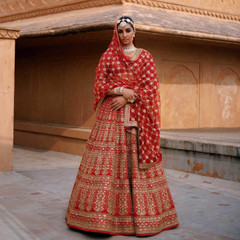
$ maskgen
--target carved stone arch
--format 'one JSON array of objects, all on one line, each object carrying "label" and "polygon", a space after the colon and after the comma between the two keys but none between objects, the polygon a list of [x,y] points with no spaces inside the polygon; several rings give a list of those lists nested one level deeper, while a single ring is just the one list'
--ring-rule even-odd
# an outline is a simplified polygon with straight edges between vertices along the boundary
[{"label": "carved stone arch", "polygon": [[199,124],[198,122],[199,106],[199,93],[198,82],[199,80],[196,75],[192,69],[191,64],[176,63],[174,65],[170,64],[165,70],[161,96],[162,104],[162,127],[165,128],[197,128]]},{"label": "carved stone arch", "polygon": [[197,83],[197,79],[194,73],[191,69],[192,68],[190,68],[187,66],[181,63],[182,64],[178,64],[170,69],[169,72],[173,72],[178,68],[182,68],[186,70],[188,72],[192,74],[192,76],[196,83]]},{"label": "carved stone arch", "polygon": [[216,75],[215,82],[215,93],[216,121],[216,126],[221,127],[238,126],[240,117],[240,80],[239,73],[231,67],[222,67]]}]

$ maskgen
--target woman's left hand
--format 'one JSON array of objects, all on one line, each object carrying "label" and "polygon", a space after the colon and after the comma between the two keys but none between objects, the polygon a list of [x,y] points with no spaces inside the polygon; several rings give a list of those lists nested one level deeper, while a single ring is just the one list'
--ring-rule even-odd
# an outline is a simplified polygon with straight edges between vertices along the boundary
[{"label": "woman's left hand", "polygon": [[121,96],[117,96],[116,98],[115,96],[110,104],[111,108],[114,110],[118,110],[122,107],[127,103],[127,99],[125,97]]}]

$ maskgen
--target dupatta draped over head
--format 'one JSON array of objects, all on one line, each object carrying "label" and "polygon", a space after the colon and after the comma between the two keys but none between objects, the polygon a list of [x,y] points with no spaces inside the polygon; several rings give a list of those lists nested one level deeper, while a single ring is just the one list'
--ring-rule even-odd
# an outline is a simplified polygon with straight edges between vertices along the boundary
[{"label": "dupatta draped over head", "polygon": [[[159,83],[153,58],[147,50],[143,49],[137,59],[133,60],[123,53],[117,30],[117,26],[115,23],[112,40],[107,50],[102,55],[96,70],[96,74],[94,82],[94,91],[95,99],[93,105],[95,112],[99,108],[107,93],[112,89],[122,86],[126,88],[132,89],[139,95],[135,102],[130,104],[130,121],[133,120],[137,121],[138,125],[138,154],[139,168],[142,169],[150,167],[159,162],[162,161],[162,155],[160,147],[160,102]],[[133,42],[135,46],[135,38]]]}]

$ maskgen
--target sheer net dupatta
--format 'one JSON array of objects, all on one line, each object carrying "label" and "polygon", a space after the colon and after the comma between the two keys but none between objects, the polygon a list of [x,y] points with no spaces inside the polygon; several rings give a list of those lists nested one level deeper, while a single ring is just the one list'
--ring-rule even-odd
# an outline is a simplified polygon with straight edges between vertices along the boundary
[{"label": "sheer net dupatta", "polygon": [[[94,93],[95,97],[94,106],[94,110],[98,111],[99,107],[107,95],[108,91],[116,87],[121,86],[135,90],[138,94],[139,98],[133,103],[129,105],[129,121],[137,121],[138,125],[139,168],[148,168],[162,161],[162,155],[160,147],[160,102],[159,83],[153,58],[147,50],[141,49],[141,52],[138,51],[135,57],[131,58],[123,54],[116,26],[115,24],[112,40],[107,50],[102,55],[96,70],[96,75],[94,83]],[[126,108],[128,104],[124,106]]]}]

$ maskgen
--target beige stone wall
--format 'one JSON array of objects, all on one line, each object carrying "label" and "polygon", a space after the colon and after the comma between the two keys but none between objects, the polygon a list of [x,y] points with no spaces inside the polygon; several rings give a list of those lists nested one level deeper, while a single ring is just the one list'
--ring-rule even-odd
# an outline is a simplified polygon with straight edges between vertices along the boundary
[{"label": "beige stone wall", "polygon": [[[189,42],[184,40],[166,39],[157,36],[138,33],[138,46],[147,49],[153,56],[156,63],[161,89],[162,113],[162,129],[217,127],[240,127],[240,59],[239,49],[222,47],[217,45],[199,45],[199,43]],[[96,66],[100,56],[108,46],[112,35],[111,31],[102,32],[74,35],[66,37],[47,38],[31,40],[23,39],[18,41],[17,51],[16,76],[15,119],[24,121],[57,124],[81,127],[91,127],[94,121],[92,104],[94,99],[93,94],[93,84]],[[92,34],[98,41],[92,40]]]},{"label": "beige stone wall", "polygon": [[7,171],[12,169],[13,134],[14,118],[14,78],[15,56],[15,40],[18,36],[18,31],[5,29],[0,28],[0,171]]},{"label": "beige stone wall", "polygon": [[182,41],[169,41],[165,40],[161,41],[147,39],[149,40],[142,40],[141,44],[151,52],[155,59],[157,66],[160,84],[161,84],[162,116],[162,128],[167,129],[177,128],[236,127],[240,127],[240,53],[239,49],[220,47],[222,46],[213,46],[194,44]]},{"label": "beige stone wall", "polygon": [[220,12],[224,13],[240,15],[240,0],[197,0],[164,0],[164,2],[179,4],[185,6],[193,7],[201,9],[203,9]]},{"label": "beige stone wall", "polygon": [[[107,42],[100,39],[98,42],[85,39],[84,34],[80,34],[78,38],[75,34],[69,37],[44,38],[42,39],[27,40],[21,39],[17,42],[16,74],[15,118],[15,119],[24,121],[65,125],[74,126],[83,126],[90,127],[92,123],[91,118],[93,114],[93,84],[95,73],[95,68],[98,62],[98,59],[103,50],[107,47]],[[88,38],[93,38],[92,33]],[[98,37],[101,38],[101,33]]]},{"label": "beige stone wall", "polygon": [[[157,0],[96,0],[30,0],[26,1],[22,0],[10,0],[6,1],[0,1],[0,22],[6,22],[21,19],[30,18],[34,17],[62,12],[70,11],[78,9],[83,9],[103,6],[107,5],[126,4],[135,4],[147,6],[186,12],[191,13],[205,15],[209,15],[225,19],[230,17],[224,16],[219,16],[225,14],[229,15],[240,16],[240,0],[172,0],[163,0],[165,1]],[[207,12],[199,13],[203,10]]]}]

